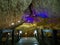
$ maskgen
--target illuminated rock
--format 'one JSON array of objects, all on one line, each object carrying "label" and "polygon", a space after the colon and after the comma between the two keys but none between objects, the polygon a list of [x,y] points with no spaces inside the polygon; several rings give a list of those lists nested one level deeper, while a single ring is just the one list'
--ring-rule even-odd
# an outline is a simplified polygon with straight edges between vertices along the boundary
[{"label": "illuminated rock", "polygon": [[33,6],[34,8],[37,12],[44,11],[46,10],[48,13],[49,18],[54,17],[60,17],[60,0],[33,0]]},{"label": "illuminated rock", "polygon": [[30,4],[32,0],[0,0],[0,28],[2,24],[2,27],[6,27],[7,26],[8,27],[12,22],[16,23],[19,19],[20,21],[20,18],[23,13],[27,8]]},{"label": "illuminated rock", "polygon": [[60,0],[0,0],[0,27],[4,28],[2,27],[8,27],[12,22],[17,23],[17,21],[21,19],[21,17],[26,9],[30,7],[29,6],[32,2],[32,9],[35,9],[32,11],[37,11],[33,13],[37,13],[35,14],[38,15],[40,17],[46,18],[44,17],[53,18],[57,17],[55,18],[59,17],[60,19]]}]

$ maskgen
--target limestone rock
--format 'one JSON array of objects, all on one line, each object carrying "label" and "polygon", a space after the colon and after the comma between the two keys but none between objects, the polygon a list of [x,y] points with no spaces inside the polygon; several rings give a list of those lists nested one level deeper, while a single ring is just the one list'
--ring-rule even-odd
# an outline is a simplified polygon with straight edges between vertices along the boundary
[{"label": "limestone rock", "polygon": [[39,12],[40,11],[44,11],[45,9],[48,13],[48,17],[51,17],[49,18],[54,17],[60,17],[60,0],[33,0],[33,7]]},{"label": "limestone rock", "polygon": [[9,24],[12,24],[10,23],[15,22],[16,23],[19,19],[20,21],[20,17],[23,13],[28,7],[30,4],[32,0],[0,0],[0,25],[1,23],[0,27],[2,24],[2,27],[9,26]]}]

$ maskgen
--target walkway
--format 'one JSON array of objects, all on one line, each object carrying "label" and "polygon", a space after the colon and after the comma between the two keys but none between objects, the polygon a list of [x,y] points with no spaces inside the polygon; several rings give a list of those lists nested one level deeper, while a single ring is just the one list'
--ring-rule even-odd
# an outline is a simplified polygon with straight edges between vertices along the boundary
[{"label": "walkway", "polygon": [[37,42],[36,38],[32,37],[23,37],[23,39],[22,37],[16,45],[38,45],[38,40]]}]

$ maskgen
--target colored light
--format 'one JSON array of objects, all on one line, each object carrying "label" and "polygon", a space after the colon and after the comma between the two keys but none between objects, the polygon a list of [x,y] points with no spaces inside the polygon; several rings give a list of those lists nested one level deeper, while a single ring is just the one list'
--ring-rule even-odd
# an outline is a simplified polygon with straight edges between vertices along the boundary
[{"label": "colored light", "polygon": [[31,23],[35,20],[33,18],[29,17],[27,17],[26,20],[27,22],[31,22]]},{"label": "colored light", "polygon": [[14,25],[14,23],[11,23],[11,25]]},{"label": "colored light", "polygon": [[20,23],[20,21],[17,22]]},{"label": "colored light", "polygon": [[27,31],[25,34],[27,35]]},{"label": "colored light", "polygon": [[35,29],[34,34],[37,34],[37,31]]},{"label": "colored light", "polygon": [[31,23],[33,23],[34,19],[32,17],[28,16],[24,15],[26,16],[23,16],[23,20],[26,22]]},{"label": "colored light", "polygon": [[48,17],[46,13],[45,12],[41,12],[36,15],[43,18],[47,18]]},{"label": "colored light", "polygon": [[47,18],[48,18],[48,13],[47,9],[43,9],[39,11],[35,9],[32,9],[34,16],[38,17]]},{"label": "colored light", "polygon": [[19,31],[20,34],[22,34],[22,31]]}]

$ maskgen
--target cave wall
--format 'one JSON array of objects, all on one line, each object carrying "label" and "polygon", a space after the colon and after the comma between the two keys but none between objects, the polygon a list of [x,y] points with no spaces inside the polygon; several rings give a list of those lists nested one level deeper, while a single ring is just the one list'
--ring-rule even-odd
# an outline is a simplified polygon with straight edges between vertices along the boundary
[{"label": "cave wall", "polygon": [[[31,3],[32,3],[32,9],[35,9],[32,11],[37,11],[35,12],[40,13],[42,11],[43,12],[44,10],[47,14],[48,18],[56,18],[60,18],[60,0],[0,0],[0,26],[1,28],[11,26],[9,25],[13,22],[17,23],[16,22],[21,19],[21,15],[23,15],[25,10],[28,8]],[[56,20],[57,20],[58,19],[56,19]],[[55,23],[55,22],[54,21],[54,23]]]}]

